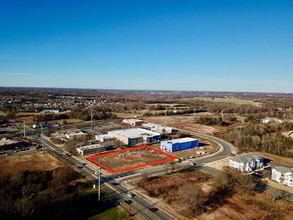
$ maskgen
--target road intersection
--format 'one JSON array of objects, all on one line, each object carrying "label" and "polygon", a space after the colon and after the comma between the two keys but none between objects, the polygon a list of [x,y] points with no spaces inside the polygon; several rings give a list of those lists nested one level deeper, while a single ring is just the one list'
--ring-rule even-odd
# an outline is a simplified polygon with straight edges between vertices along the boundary
[{"label": "road intersection", "polygon": [[[163,165],[159,165],[135,171],[132,171],[120,174],[110,175],[109,176],[101,175],[101,185],[104,185],[103,189],[107,191],[117,203],[123,202],[136,213],[143,217],[145,219],[174,219],[169,214],[158,209],[155,206],[138,195],[131,197],[132,203],[126,202],[131,199],[126,194],[130,191],[121,183],[137,178],[146,173],[148,175],[157,175],[166,172],[166,167]],[[195,159],[178,163],[177,169],[180,170],[190,168],[194,168],[213,175],[219,175],[220,171],[216,169],[204,166],[202,164],[222,159],[227,157],[233,155],[232,152],[235,153],[234,147],[230,144],[225,141],[215,137],[209,135],[192,132],[184,130],[179,130],[181,131],[197,137],[208,139],[218,144],[220,147],[219,151],[213,154],[203,157],[205,158]],[[87,178],[95,184],[98,184],[98,176],[94,174],[97,171],[90,166],[85,165],[82,161],[75,157],[71,156],[66,156],[65,159],[70,165],[74,167],[78,170]],[[49,141],[44,138],[37,141],[41,142],[42,141],[45,146],[53,152],[61,156],[63,155],[64,151]],[[195,163],[199,166],[192,166],[191,163]]]}]

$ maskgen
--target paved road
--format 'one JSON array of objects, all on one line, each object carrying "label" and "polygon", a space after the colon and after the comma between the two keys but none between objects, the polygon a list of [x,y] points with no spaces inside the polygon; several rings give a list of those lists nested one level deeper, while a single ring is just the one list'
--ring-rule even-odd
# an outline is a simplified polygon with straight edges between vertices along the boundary
[{"label": "paved road", "polygon": [[[149,175],[156,175],[166,173],[166,167],[163,165],[157,165],[159,166],[148,167],[144,169],[135,171],[131,171],[124,173],[108,176],[101,176],[101,184],[105,186],[103,189],[115,200],[119,203],[123,202],[128,206],[135,212],[142,216],[145,219],[171,219],[173,218],[161,210],[158,210],[154,212],[150,211],[150,207],[155,207],[155,205],[148,202],[139,196],[137,195],[131,198],[127,196],[128,189],[124,187],[122,183],[127,180],[132,180],[140,177],[143,173],[147,173]],[[211,162],[223,159],[229,156],[233,156],[236,152],[233,146],[227,142],[215,137],[209,135],[192,132],[184,130],[179,130],[182,132],[187,133],[192,135],[210,140],[216,143],[220,146],[220,150],[217,152],[206,157],[202,158],[185,161],[177,164],[177,169],[184,169],[191,168],[199,170],[210,174],[215,176],[219,175],[221,171],[214,168],[203,166],[202,164]],[[68,157],[64,157],[70,164],[81,172],[85,176],[93,182],[97,184],[98,182],[98,177],[94,175],[95,170],[87,166],[83,166],[82,162],[81,162],[73,157]],[[45,139],[43,139],[43,143],[53,151],[57,154],[62,155],[64,151]],[[131,204],[127,204],[124,202],[131,199],[132,203]],[[190,164],[192,163],[196,163],[196,166]],[[291,196],[286,194],[286,196],[291,198]],[[81,165],[84,168],[80,169]]]},{"label": "paved road", "polygon": [[[155,175],[166,172],[166,168],[163,164],[162,166],[156,166],[141,170],[129,172],[117,175],[110,176],[101,178],[101,182],[105,187],[106,191],[111,194],[113,198],[119,202],[123,202],[127,200],[132,200],[132,204],[126,204],[137,213],[145,219],[172,219],[172,217],[160,210],[154,212],[150,211],[150,208],[155,206],[144,200],[137,195],[131,198],[127,197],[128,190],[121,184],[113,184],[116,182],[121,182],[135,178],[146,172],[150,175]],[[212,136],[182,130],[180,131],[184,132],[200,137],[212,140],[221,146],[220,151],[208,157],[199,159],[195,159],[191,161],[185,161],[181,163],[178,163],[178,169],[194,168],[213,175],[217,175],[221,172],[210,167],[201,166],[202,163],[206,163],[218,160],[226,157],[231,155],[231,148],[230,144],[222,140]],[[89,179],[97,183],[98,179],[98,176],[93,176],[95,171],[89,167],[85,166],[79,161],[73,157],[65,156],[64,158],[74,167],[77,169],[85,176]],[[63,150],[55,146],[55,145],[43,138],[38,140],[40,144],[41,142],[55,153],[59,155],[63,155]],[[193,161],[200,166],[193,166],[189,164]]]},{"label": "paved road", "polygon": [[[103,189],[115,200],[119,203],[128,200],[132,200],[132,204],[126,204],[137,213],[145,219],[150,219],[148,220],[157,219],[165,219],[163,220],[173,219],[172,217],[162,211],[158,210],[154,212],[150,211],[150,208],[154,207],[153,205],[136,195],[131,198],[127,196],[128,191],[125,187],[118,183],[117,179],[118,180],[124,176],[130,175],[134,173],[128,172],[130,173],[125,173],[119,176],[118,175],[110,176],[101,176],[101,185],[104,185]],[[98,185],[98,177],[94,174],[96,170],[94,170],[86,165],[83,165],[83,163],[71,156],[63,156],[64,159],[72,166],[77,169],[88,179],[94,183]],[[37,139],[39,143],[43,142],[43,144],[55,153],[62,156],[64,151],[57,147],[46,139],[40,140],[42,139]]]}]

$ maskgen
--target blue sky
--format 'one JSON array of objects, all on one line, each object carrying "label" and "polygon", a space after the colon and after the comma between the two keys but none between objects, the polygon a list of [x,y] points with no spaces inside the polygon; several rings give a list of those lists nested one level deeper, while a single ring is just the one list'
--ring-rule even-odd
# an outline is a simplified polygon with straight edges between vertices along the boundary
[{"label": "blue sky", "polygon": [[293,93],[293,0],[195,0],[189,1],[153,0],[85,0],[51,0],[47,1],[33,0],[0,0],[0,86],[80,88],[173,90],[218,91],[275,92],[286,92]]}]

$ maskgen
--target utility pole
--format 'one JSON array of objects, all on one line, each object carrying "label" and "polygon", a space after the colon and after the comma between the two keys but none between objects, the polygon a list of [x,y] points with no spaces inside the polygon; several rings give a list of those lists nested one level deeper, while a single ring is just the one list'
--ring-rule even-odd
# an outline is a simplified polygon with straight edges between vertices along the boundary
[{"label": "utility pole", "polygon": [[92,104],[91,106],[91,128],[93,131],[93,117],[92,108]]},{"label": "utility pole", "polygon": [[25,121],[23,124],[24,133],[24,137],[26,137],[25,125]]},{"label": "utility pole", "polygon": [[43,128],[41,124],[41,139],[42,149],[42,153],[44,151],[43,140]]},{"label": "utility pole", "polygon": [[100,156],[99,158],[99,181],[98,194],[98,201],[100,201],[100,184],[101,180],[100,182],[101,176],[101,171],[100,160]]}]

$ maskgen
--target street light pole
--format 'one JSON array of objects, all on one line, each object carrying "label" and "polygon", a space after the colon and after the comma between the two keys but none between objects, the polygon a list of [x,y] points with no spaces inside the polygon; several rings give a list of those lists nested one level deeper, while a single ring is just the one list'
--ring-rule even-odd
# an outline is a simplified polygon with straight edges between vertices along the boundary
[{"label": "street light pole", "polygon": [[25,125],[25,121],[23,125],[24,131],[24,137],[26,137]]},{"label": "street light pole", "polygon": [[99,181],[98,194],[98,201],[100,201],[100,185],[101,173],[99,171]]},{"label": "street light pole", "polygon": [[41,139],[42,147],[42,151],[44,151],[43,140],[43,127],[41,125]]},{"label": "street light pole", "polygon": [[100,182],[101,176],[101,171],[100,160],[100,156],[99,158],[99,181],[98,194],[98,201],[100,201],[100,184],[101,180]]},{"label": "street light pole", "polygon": [[90,108],[91,108],[91,128],[93,131],[93,117],[92,108],[92,104]]}]

